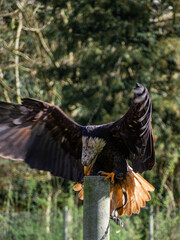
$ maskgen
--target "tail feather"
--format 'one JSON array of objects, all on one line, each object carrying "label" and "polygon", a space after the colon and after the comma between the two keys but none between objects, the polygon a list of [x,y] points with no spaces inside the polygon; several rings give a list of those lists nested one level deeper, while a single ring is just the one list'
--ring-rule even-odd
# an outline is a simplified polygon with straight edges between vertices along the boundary
[{"label": "tail feather", "polygon": [[[110,195],[111,201],[111,215],[113,211],[113,210],[118,209],[118,213],[121,217],[124,213],[128,216],[130,216],[134,213],[139,213],[141,208],[146,206],[146,201],[150,201],[151,197],[149,193],[149,191],[154,191],[154,187],[141,176],[138,174],[134,173],[132,169],[129,166],[128,172],[125,179],[124,178],[120,185],[120,183],[116,183],[115,186],[111,187],[111,197]],[[122,189],[124,189],[127,195],[127,202],[125,205],[124,196]],[[122,207],[119,209],[117,208]]]},{"label": "tail feather", "polygon": [[135,191],[139,205],[141,206],[139,207],[145,207],[146,203],[144,202],[148,199],[147,198],[145,194],[144,189],[142,188],[140,183],[135,179],[135,184],[136,188],[135,186]]},{"label": "tail feather", "polygon": [[139,214],[140,210],[140,203],[139,205],[138,201],[135,200],[135,208],[133,212],[134,213]]},{"label": "tail feather", "polygon": [[123,215],[124,211],[124,208],[122,207],[125,203],[125,201],[122,189],[120,186],[120,185],[117,184],[114,186],[111,185],[110,193],[110,197],[111,201],[110,204],[111,214],[116,207],[117,206],[121,207],[120,208],[118,211],[118,213],[120,216]]},{"label": "tail feather", "polygon": [[134,196],[133,191],[134,185],[133,187],[134,182],[132,182],[130,177],[128,176],[130,175],[127,175],[126,180],[122,185],[126,192],[127,192],[128,200],[128,201],[125,207],[125,213],[127,216],[131,216],[133,212],[134,206]]},{"label": "tail feather", "polygon": [[140,174],[136,173],[135,174],[132,170],[133,175],[136,177],[137,180],[138,178],[139,182],[143,183],[143,187],[145,187],[147,191],[154,191],[155,189],[150,183],[143,178]]},{"label": "tail feather", "polygon": [[146,201],[150,201],[151,199],[151,197],[148,191],[145,186],[146,185],[143,185],[142,179],[140,183],[139,179],[137,179],[135,178],[136,187],[137,185],[139,190],[138,192],[142,198]]},{"label": "tail feather", "polygon": [[84,189],[83,189],[79,192],[78,196],[80,200],[83,200],[84,198]]},{"label": "tail feather", "polygon": [[[138,193],[137,188],[135,188],[135,182],[133,178],[133,175],[129,174],[126,176],[131,179],[129,181],[130,186],[132,185],[133,187],[131,193],[132,198],[133,196],[133,192],[134,194],[134,199],[131,201],[133,201],[133,205],[132,212],[135,213],[139,213],[140,209],[140,204],[141,206]],[[134,188],[134,193],[133,191]]]},{"label": "tail feather", "polygon": [[79,192],[78,196],[80,200],[83,200],[84,198],[84,192],[83,185],[80,183],[78,183],[74,185],[73,188],[74,191],[79,191]]},{"label": "tail feather", "polygon": [[74,185],[73,188],[74,191],[81,191],[82,189],[82,184],[80,183],[78,183]]},{"label": "tail feather", "polygon": [[118,212],[119,216],[122,216],[124,214],[125,210],[124,206],[126,205],[126,201],[123,193],[122,191],[123,196],[122,197],[122,201],[120,206],[119,204],[120,209],[119,207]]},{"label": "tail feather", "polygon": [[[127,175],[128,185],[127,183],[129,191],[128,192],[129,200],[128,202],[131,202],[131,214],[129,215],[132,215],[132,213],[136,212],[138,213],[140,211],[139,196],[137,193],[138,192],[133,190],[136,190],[135,182],[131,174],[129,174]],[[129,205],[128,203],[126,204]]]}]

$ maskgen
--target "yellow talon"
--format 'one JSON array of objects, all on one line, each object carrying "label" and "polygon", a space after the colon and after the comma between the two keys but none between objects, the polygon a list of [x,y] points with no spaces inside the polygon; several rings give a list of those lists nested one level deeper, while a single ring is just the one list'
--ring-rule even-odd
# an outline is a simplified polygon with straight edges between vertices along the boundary
[{"label": "yellow talon", "polygon": [[115,173],[113,172],[109,173],[102,171],[101,174],[102,175],[108,176],[103,180],[105,181],[110,178],[111,178],[111,183],[113,184],[114,183]]}]

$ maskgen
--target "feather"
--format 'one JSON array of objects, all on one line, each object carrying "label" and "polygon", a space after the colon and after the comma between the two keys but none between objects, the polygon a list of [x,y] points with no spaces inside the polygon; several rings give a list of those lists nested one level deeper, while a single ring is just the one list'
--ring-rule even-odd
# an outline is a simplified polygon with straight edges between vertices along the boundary
[{"label": "feather", "polygon": [[83,200],[84,198],[84,189],[82,189],[79,193],[78,197],[79,197],[80,200]]},{"label": "feather", "polygon": [[[0,156],[7,158],[18,159],[24,160],[32,168],[50,171],[53,175],[58,176],[74,181],[82,182],[84,174],[83,165],[93,163],[94,165],[91,170],[91,174],[96,174],[100,171],[110,172],[114,171],[127,177],[123,181],[111,188],[111,209],[119,207],[118,213],[121,215],[125,214],[130,216],[133,212],[138,213],[141,207],[145,206],[146,202],[150,200],[150,195],[148,191],[152,191],[153,187],[141,177],[134,173],[152,169],[155,161],[153,138],[151,124],[151,114],[152,108],[150,96],[146,88],[137,82],[134,92],[134,97],[128,111],[122,118],[115,122],[96,126],[81,126],[68,117],[61,109],[56,106],[37,100],[28,98],[24,98],[21,105],[17,104],[0,102]],[[131,161],[134,172],[130,171],[127,167],[126,158]],[[79,195],[83,199],[83,190]],[[86,139],[87,145],[81,140]],[[85,155],[87,159],[85,162]]]},{"label": "feather", "polygon": [[[82,127],[76,123],[63,113],[63,111],[57,107],[47,103],[32,99],[26,98],[22,100],[22,105],[10,103],[0,102],[0,156],[4,157],[4,158],[19,159],[23,160],[30,165],[30,167],[39,169],[49,171],[53,174],[75,181],[80,181],[83,176],[83,167],[80,162],[81,156]],[[61,144],[62,138],[67,139]]]},{"label": "feather", "polygon": [[145,187],[147,191],[154,191],[155,188],[147,181],[139,174],[137,172],[136,175],[133,171],[134,176],[140,181],[138,182],[141,182],[144,187]]},{"label": "feather", "polygon": [[113,123],[111,127],[111,131],[114,139],[121,146],[123,141],[129,152],[128,158],[132,161],[133,168],[135,172],[139,172],[142,173],[143,171],[150,170],[154,166],[155,160],[153,140],[151,125],[151,113],[152,107],[150,97],[147,89],[138,83],[133,91],[134,93],[134,98],[129,109],[125,115],[119,120]]},{"label": "feather", "polygon": [[[111,216],[115,209],[119,210],[118,211],[119,216],[123,216],[121,215],[125,214],[128,216],[130,216],[134,213],[138,214],[140,212],[140,208],[145,207],[146,205],[146,201],[150,201],[150,195],[148,191],[153,191],[154,187],[149,183],[141,176],[138,174],[134,173],[132,169],[128,166],[128,171],[126,176],[121,182],[121,184],[117,183],[116,182],[115,186],[111,186],[110,195]],[[127,203],[125,203],[125,199],[122,188],[126,192],[127,196]]]},{"label": "feather", "polygon": [[78,183],[74,185],[73,188],[74,191],[81,191],[82,189],[82,184],[80,183]]},{"label": "feather", "polygon": [[135,204],[134,190],[135,186],[134,180],[132,179],[129,173],[127,173],[125,184],[126,187],[125,188],[127,192],[128,198],[127,205],[126,203],[125,211],[126,215],[131,216],[133,212],[134,212],[136,207]]},{"label": "feather", "polygon": [[118,213],[120,216],[123,215],[124,211],[123,205],[125,204],[124,195],[123,196],[122,186],[121,188],[120,184],[115,184],[115,185],[114,187],[111,183],[110,192],[110,200],[111,198],[110,203],[111,203],[110,206],[110,211],[112,216],[113,211],[118,208],[121,208],[118,211]]}]

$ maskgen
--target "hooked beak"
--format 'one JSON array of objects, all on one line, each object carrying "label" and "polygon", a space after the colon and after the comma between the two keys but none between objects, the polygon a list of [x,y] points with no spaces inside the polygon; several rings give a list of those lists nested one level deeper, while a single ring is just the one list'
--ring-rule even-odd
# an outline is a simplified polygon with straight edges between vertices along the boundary
[{"label": "hooked beak", "polygon": [[90,173],[92,168],[94,164],[94,162],[93,162],[88,166],[84,166],[84,172],[85,176],[90,176]]}]

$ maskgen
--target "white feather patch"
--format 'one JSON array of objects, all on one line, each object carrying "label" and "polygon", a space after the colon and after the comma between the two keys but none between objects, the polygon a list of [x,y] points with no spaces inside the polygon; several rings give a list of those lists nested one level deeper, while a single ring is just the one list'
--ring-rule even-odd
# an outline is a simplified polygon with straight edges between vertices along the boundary
[{"label": "white feather patch", "polygon": [[106,144],[106,142],[101,138],[95,137],[91,137],[83,136],[82,139],[82,161],[85,162],[90,162],[94,160],[102,150]]}]

